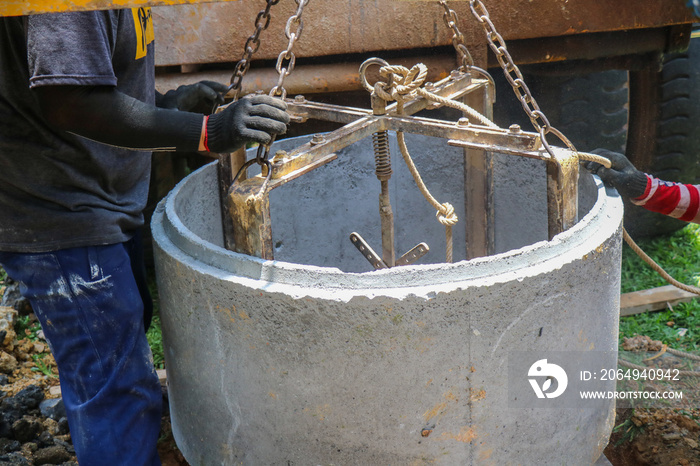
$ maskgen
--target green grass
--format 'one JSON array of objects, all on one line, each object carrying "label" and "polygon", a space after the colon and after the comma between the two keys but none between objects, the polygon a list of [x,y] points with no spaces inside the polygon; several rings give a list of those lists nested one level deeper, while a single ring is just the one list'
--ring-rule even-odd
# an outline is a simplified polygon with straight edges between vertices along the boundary
[{"label": "green grass", "polygon": [[[680,303],[667,310],[646,313],[620,318],[620,342],[625,337],[631,337],[635,335],[646,335],[655,340],[659,340],[673,348],[685,350],[700,350],[700,299],[685,303]],[[640,247],[672,276],[682,282],[696,287],[700,278],[700,225],[692,224],[671,235],[639,242]],[[666,285],[665,281],[636,255],[626,244],[623,251],[621,292],[628,292],[641,290]],[[680,336],[681,329],[687,329],[684,335]]]},{"label": "green grass", "polygon": [[153,270],[149,270],[148,285],[153,301],[153,316],[150,327],[146,333],[146,336],[152,352],[155,366],[158,369],[164,369],[164,352],[161,328],[159,301],[158,293]]}]

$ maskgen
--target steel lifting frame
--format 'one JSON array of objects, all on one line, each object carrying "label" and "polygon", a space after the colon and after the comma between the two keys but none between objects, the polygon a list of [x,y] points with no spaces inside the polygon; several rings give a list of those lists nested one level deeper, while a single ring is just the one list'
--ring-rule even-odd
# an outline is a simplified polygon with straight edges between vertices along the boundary
[{"label": "steel lifting frame", "polygon": [[[403,116],[396,115],[396,103],[388,105],[386,115],[374,115],[372,110],[311,102],[298,95],[295,99],[287,99],[288,109],[294,122],[304,122],[311,118],[345,124],[345,126],[324,135],[316,135],[308,142],[289,152],[278,151],[272,160],[272,173],[266,190],[262,190],[266,177],[264,173],[236,182],[231,186],[228,197],[230,218],[233,223],[234,251],[266,259],[274,259],[269,198],[269,191],[337,158],[336,152],[379,131],[400,131],[448,139],[448,144],[465,148],[467,172],[472,164],[476,169],[466,178],[467,200],[467,237],[469,258],[491,254],[493,233],[490,224],[493,217],[492,203],[482,201],[491,195],[490,166],[471,162],[477,152],[483,160],[490,153],[508,154],[543,160],[547,167],[548,226],[549,238],[573,226],[577,220],[578,188],[578,155],[570,150],[552,146],[554,158],[542,146],[539,134],[523,131],[515,125],[508,129],[492,128],[471,124],[464,118],[457,122],[411,116],[419,111],[440,106],[423,98],[415,98],[405,103]],[[469,94],[481,91],[489,114],[492,104],[489,80],[473,78],[469,73],[455,71],[448,77],[436,83],[430,88],[430,92],[454,100],[467,98]],[[472,180],[480,185],[480,192],[470,193]]]}]

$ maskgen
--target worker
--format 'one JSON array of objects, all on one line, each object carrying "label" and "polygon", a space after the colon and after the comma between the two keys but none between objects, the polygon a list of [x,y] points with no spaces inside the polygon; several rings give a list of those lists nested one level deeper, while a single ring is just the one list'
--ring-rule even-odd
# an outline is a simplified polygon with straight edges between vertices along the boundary
[{"label": "worker", "polygon": [[31,303],[56,359],[72,439],[80,466],[160,465],[156,445],[159,436],[162,396],[145,333],[144,300],[148,300],[139,257],[139,234],[150,181],[150,150],[231,152],[247,142],[268,143],[273,135],[283,133],[289,120],[284,101],[266,95],[244,98],[211,116],[190,111],[204,103],[209,107],[222,102],[223,85],[205,82],[182,87],[158,96],[155,91],[154,40],[152,18],[149,7],[108,11],[76,12],[0,18],[0,263]]},{"label": "worker", "polygon": [[648,210],[670,216],[687,222],[700,223],[700,185],[694,185],[663,181],[637,170],[633,165],[624,155],[603,149],[598,149],[592,152],[610,160],[612,165],[610,169],[594,162],[587,162],[586,167],[593,173],[598,175],[605,183],[614,187],[624,197],[628,198],[632,203],[643,207]]}]

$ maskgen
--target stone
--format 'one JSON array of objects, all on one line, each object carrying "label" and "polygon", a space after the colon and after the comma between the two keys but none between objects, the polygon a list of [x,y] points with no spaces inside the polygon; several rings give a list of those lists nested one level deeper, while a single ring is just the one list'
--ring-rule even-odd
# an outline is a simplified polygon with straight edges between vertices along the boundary
[{"label": "stone", "polygon": [[16,440],[5,438],[0,438],[0,452],[7,453],[13,452],[15,451],[19,451],[21,447],[21,443]]},{"label": "stone", "polygon": [[42,415],[57,421],[63,417],[66,417],[66,413],[64,404],[62,398],[56,398],[54,399],[48,399],[41,402],[39,406]]},{"label": "stone", "polygon": [[12,434],[12,430],[11,428],[12,424],[3,412],[0,416],[0,438],[9,438]]},{"label": "stone", "polygon": [[54,441],[53,437],[49,431],[48,430],[44,430],[39,436],[36,440],[37,445],[41,448],[42,448],[54,445]]},{"label": "stone", "polygon": [[18,363],[15,357],[1,349],[0,350],[0,373],[10,374],[18,367]]},{"label": "stone", "polygon": [[694,449],[698,448],[698,442],[690,438],[685,437],[684,439],[689,446]]},{"label": "stone", "polygon": [[0,306],[0,347],[3,347],[10,351],[14,350],[14,341],[16,337],[16,332],[14,331],[14,327],[18,312],[11,307],[4,306]]},{"label": "stone", "polygon": [[0,455],[0,460],[1,464],[8,466],[31,466],[31,463],[23,456],[17,452],[13,452],[6,455]]},{"label": "stone", "polygon": [[59,418],[57,428],[56,435],[65,435],[69,433],[69,427],[68,422],[66,417],[64,417],[60,419]]},{"label": "stone", "polygon": [[8,376],[5,374],[0,374],[0,386],[3,386],[8,384],[9,382]]},{"label": "stone", "polygon": [[26,416],[12,424],[12,434],[15,439],[23,443],[29,442],[37,438],[43,430],[43,427],[40,422],[29,417]]},{"label": "stone", "polygon": [[70,459],[71,456],[64,447],[57,445],[47,447],[38,449],[34,454],[34,464],[38,466],[48,464],[60,464]]},{"label": "stone", "polygon": [[39,386],[35,385],[31,385],[26,388],[22,390],[14,397],[20,404],[24,410],[29,410],[33,409],[38,408],[41,402],[44,398],[44,392]]},{"label": "stone", "polygon": [[9,307],[17,311],[21,316],[28,315],[33,311],[28,300],[21,295],[19,284],[20,283],[14,282],[7,286],[0,302],[0,306]]}]

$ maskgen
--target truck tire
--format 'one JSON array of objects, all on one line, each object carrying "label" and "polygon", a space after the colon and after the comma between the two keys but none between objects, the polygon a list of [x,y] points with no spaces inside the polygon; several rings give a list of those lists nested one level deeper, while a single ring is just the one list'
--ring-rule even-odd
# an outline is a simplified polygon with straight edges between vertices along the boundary
[{"label": "truck tire", "polygon": [[[627,71],[613,70],[570,76],[553,75],[546,66],[541,70],[531,66],[524,74],[525,80],[551,124],[563,132],[579,150],[586,151],[602,148],[625,153],[628,118],[628,75]],[[693,89],[700,81],[700,41],[692,40],[688,52],[665,55],[660,77],[660,109],[655,123],[657,148],[648,172],[664,180],[695,183],[698,175],[698,150],[700,146],[700,136],[692,131],[700,106],[700,91]],[[687,223],[651,212],[625,201],[625,227],[632,236],[638,238],[668,234],[682,227]],[[530,131],[531,126],[520,104],[499,70],[492,70],[496,83],[498,100],[494,108],[494,118],[501,127],[515,122]],[[634,154],[627,154],[631,161],[635,162]]]}]

